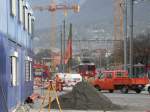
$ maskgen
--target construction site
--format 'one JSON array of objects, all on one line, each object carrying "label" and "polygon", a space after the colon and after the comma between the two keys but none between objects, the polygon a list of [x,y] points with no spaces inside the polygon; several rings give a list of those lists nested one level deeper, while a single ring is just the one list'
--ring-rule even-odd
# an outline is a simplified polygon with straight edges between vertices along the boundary
[{"label": "construction site", "polygon": [[0,112],[150,112],[150,18],[149,12],[150,8],[150,0],[0,0]]}]

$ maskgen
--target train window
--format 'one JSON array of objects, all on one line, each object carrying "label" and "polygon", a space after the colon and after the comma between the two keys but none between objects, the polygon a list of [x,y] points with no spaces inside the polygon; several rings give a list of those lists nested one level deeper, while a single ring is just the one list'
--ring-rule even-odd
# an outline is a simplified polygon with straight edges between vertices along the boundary
[{"label": "train window", "polygon": [[95,70],[95,66],[89,65],[81,65],[80,64],[79,69],[83,71],[86,70],[91,71]]},{"label": "train window", "polygon": [[126,75],[122,72],[117,72],[116,76],[119,77],[124,77]]},{"label": "train window", "polygon": [[148,77],[150,80],[150,72],[148,72]]},{"label": "train window", "polygon": [[12,16],[16,16],[16,0],[10,0],[10,13]]},{"label": "train window", "polygon": [[11,82],[12,86],[16,86],[17,84],[17,57],[12,56],[11,59]]},{"label": "train window", "polygon": [[92,66],[88,65],[88,70],[91,71],[95,70],[95,66]]},{"label": "train window", "polygon": [[106,77],[110,79],[112,78],[112,74],[110,73],[105,75],[107,76]]},{"label": "train window", "polygon": [[101,73],[98,78],[100,79],[104,79],[105,78],[105,74]]}]

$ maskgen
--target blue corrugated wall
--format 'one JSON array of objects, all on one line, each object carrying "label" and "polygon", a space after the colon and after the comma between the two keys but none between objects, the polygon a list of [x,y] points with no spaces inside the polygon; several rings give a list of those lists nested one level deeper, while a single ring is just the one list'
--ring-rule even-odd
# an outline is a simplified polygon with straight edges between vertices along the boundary
[{"label": "blue corrugated wall", "polygon": [[[30,81],[26,82],[25,79],[25,62],[26,56],[32,57],[32,53],[31,49],[32,45],[32,40],[31,35],[29,35],[27,31],[23,29],[23,23],[19,23],[18,20],[18,14],[14,17],[13,18],[10,14],[10,0],[0,0],[0,112],[8,112],[6,111],[12,112],[12,110],[14,110],[17,105],[24,103],[24,101],[27,97],[31,95],[33,91],[33,81]],[[17,86],[13,87],[11,84],[11,63],[10,58],[11,54],[13,51],[17,51],[18,53],[18,59],[17,57],[18,65],[18,82]],[[17,2],[19,1],[17,0],[16,0]],[[18,7],[17,10],[18,11]]]},{"label": "blue corrugated wall", "polygon": [[[9,78],[8,81],[8,91],[12,91],[10,92],[8,92],[8,107],[11,111],[11,108],[15,108],[17,104],[20,104],[21,100],[19,99],[19,95],[21,91],[19,91],[19,87],[22,86],[18,83],[20,82],[17,82],[17,86],[12,86],[11,83],[11,78]],[[20,65],[21,66],[19,62],[20,60],[19,48],[16,43],[12,42],[13,41],[8,40],[7,52],[8,54],[7,59],[8,57],[8,64],[7,62],[8,66],[7,64],[8,77],[12,77],[10,76],[11,72],[10,70],[11,66],[10,61],[11,63],[10,57],[12,52],[16,51],[18,52],[18,56],[17,61],[18,61],[18,65],[17,65],[19,69]],[[20,77],[21,73],[20,75],[19,70],[18,68],[18,74],[17,80],[19,81],[21,79]]]},{"label": "blue corrugated wall", "polygon": [[8,92],[7,89],[8,85],[6,81],[7,80],[7,76],[6,78],[7,75],[6,70],[6,56],[7,54],[6,49],[7,45],[6,47],[7,44],[5,38],[5,37],[1,32],[0,34],[0,112],[6,112],[8,111],[7,100],[7,96]]},{"label": "blue corrugated wall", "polygon": [[[23,47],[22,47],[14,42],[10,40],[5,36],[1,33],[0,34],[0,95],[0,112],[7,112],[8,109],[10,112],[18,105],[22,103],[24,103],[25,99],[32,94],[33,90],[33,81],[27,82],[25,80],[25,60],[26,54],[27,52],[29,56],[32,57],[32,53],[31,50],[28,50]],[[16,49],[19,55],[17,60],[18,62],[18,82],[17,86],[13,87],[11,84],[11,72],[10,56],[13,51],[16,51]]]}]

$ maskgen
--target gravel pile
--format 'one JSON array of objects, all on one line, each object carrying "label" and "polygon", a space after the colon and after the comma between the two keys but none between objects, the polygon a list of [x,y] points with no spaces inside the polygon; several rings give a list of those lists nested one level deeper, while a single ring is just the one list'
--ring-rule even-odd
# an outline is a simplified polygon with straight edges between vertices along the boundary
[{"label": "gravel pile", "polygon": [[[72,91],[59,97],[60,104],[62,109],[66,109],[79,110],[116,110],[121,109],[121,107],[114,104],[105,96],[101,93],[96,90],[93,86],[86,82],[81,82],[79,83],[74,87]],[[51,108],[56,109],[58,109],[58,106],[56,101],[55,99],[52,103]],[[45,107],[48,108],[48,106]]]}]

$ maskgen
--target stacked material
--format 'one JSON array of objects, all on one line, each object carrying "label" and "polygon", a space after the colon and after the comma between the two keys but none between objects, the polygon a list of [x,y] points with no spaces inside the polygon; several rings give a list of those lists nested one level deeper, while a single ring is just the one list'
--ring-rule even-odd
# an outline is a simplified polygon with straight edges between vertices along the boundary
[{"label": "stacked material", "polygon": [[[79,110],[114,110],[121,109],[121,107],[114,104],[105,96],[101,93],[96,90],[93,86],[86,82],[81,82],[79,83],[74,87],[72,91],[59,97],[59,101],[62,109],[66,109]],[[56,100],[55,99],[52,103],[51,108],[57,109],[58,107]],[[46,106],[47,108],[49,107],[47,106]]]}]

